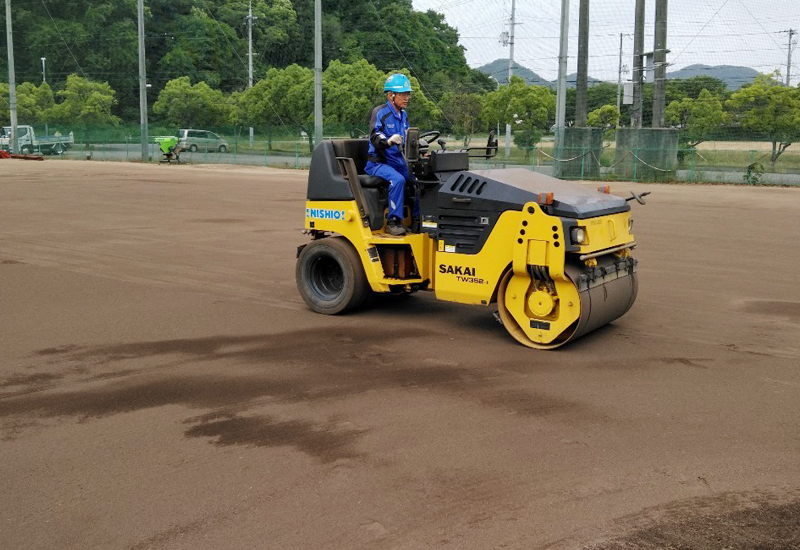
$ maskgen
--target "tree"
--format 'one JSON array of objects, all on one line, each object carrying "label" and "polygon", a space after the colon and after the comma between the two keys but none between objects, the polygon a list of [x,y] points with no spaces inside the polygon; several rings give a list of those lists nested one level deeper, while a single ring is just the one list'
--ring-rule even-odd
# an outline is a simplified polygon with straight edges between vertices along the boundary
[{"label": "tree", "polygon": [[314,75],[312,70],[295,64],[283,69],[271,69],[267,72],[266,77],[258,82],[251,88],[237,96],[238,104],[233,118],[239,124],[256,126],[264,124],[269,125],[296,125],[309,136],[309,146],[312,151],[314,146],[312,137],[314,133]]},{"label": "tree", "polygon": [[665,95],[667,104],[686,98],[698,99],[703,90],[710,92],[712,96],[721,97],[725,97],[727,85],[723,80],[713,77],[705,75],[701,75],[685,79],[672,79],[667,81]]},{"label": "tree", "polygon": [[369,134],[369,118],[372,108],[385,100],[382,91],[382,85],[386,76],[374,66],[363,60],[348,65],[337,60],[332,61],[323,73],[323,110],[325,117],[325,124],[339,124],[345,126],[352,137]]},{"label": "tree", "polygon": [[[114,108],[114,114],[123,113],[134,118],[138,112],[137,68],[138,64],[137,47],[136,2],[132,0],[94,0],[90,2],[16,2],[13,11],[14,20],[15,66],[19,83],[40,82],[42,65],[39,57],[47,57],[47,79],[55,91],[64,88],[66,74],[77,73],[91,79],[96,75],[109,83],[111,87],[122,92],[123,109]],[[0,73],[6,69],[2,59],[0,63]],[[154,32],[151,26],[147,34]]]},{"label": "tree", "polygon": [[605,105],[590,112],[587,117],[587,125],[590,127],[597,127],[607,129],[616,127],[620,117],[620,113],[614,105]]},{"label": "tree", "polygon": [[191,126],[204,127],[222,126],[230,123],[231,104],[221,91],[212,89],[206,82],[200,82],[192,86],[189,77],[182,77],[168,82],[165,87],[159,94],[157,101],[153,104],[153,112],[170,124],[181,127]]},{"label": "tree", "polygon": [[443,97],[440,104],[443,118],[448,121],[450,126],[449,130],[453,132],[457,137],[463,137],[463,142],[465,147],[469,145],[471,135],[477,130],[482,109],[481,98],[478,94],[473,93],[451,92],[446,92]]},{"label": "tree", "polygon": [[772,143],[771,164],[773,168],[779,157],[800,136],[800,90],[783,86],[770,75],[763,74],[758,76],[752,84],[741,88],[733,94],[726,104],[733,114],[733,119],[745,128],[765,136]]},{"label": "tree", "polygon": [[[617,89],[617,85],[605,82],[595,82],[590,84],[587,90],[587,113],[601,108],[606,105],[616,105]],[[565,118],[567,122],[575,120],[575,110],[576,92],[575,88],[569,88],[567,92]]]},{"label": "tree", "polygon": [[[499,123],[504,125],[510,123],[514,132],[514,141],[517,146],[528,148],[538,143],[549,121],[555,110],[556,98],[552,91],[548,88],[534,85],[528,86],[523,79],[517,76],[513,76],[509,85],[484,95],[482,117],[483,122],[490,128]],[[526,158],[530,152],[526,148]]]},{"label": "tree", "polygon": [[[253,21],[253,47],[258,56],[254,55],[254,73],[261,74],[271,65],[285,66],[286,47],[290,47],[291,38],[298,33],[297,15],[290,0],[254,0],[252,4]],[[236,31],[243,41],[247,35],[247,23],[246,18],[250,4],[250,0],[229,0],[212,4],[210,8],[214,13],[216,19]]]},{"label": "tree", "polygon": [[587,126],[590,127],[604,128],[604,132],[603,139],[608,140],[612,140],[619,122],[620,114],[615,105],[605,105],[592,111],[587,116]]},{"label": "tree", "polygon": [[704,88],[696,99],[686,97],[679,101],[674,101],[669,104],[665,112],[665,122],[678,126],[682,131],[681,139],[687,146],[693,148],[710,137],[714,132],[719,130],[729,119],[728,114],[723,111],[722,101]]},{"label": "tree", "polygon": [[94,125],[117,125],[121,120],[111,112],[116,103],[116,93],[107,82],[93,82],[77,75],[73,74],[68,76],[65,89],[56,94],[63,101],[54,105],[45,116],[52,122],[67,124],[80,124],[85,130]]},{"label": "tree", "polygon": [[55,104],[53,91],[47,83],[43,83],[38,87],[29,82],[24,82],[17,87],[17,98],[18,120],[22,121],[26,124],[34,124],[42,122],[48,122],[48,113]]},{"label": "tree", "polygon": [[10,124],[10,115],[9,92],[9,85],[6,83],[0,82],[0,126],[6,126]]}]

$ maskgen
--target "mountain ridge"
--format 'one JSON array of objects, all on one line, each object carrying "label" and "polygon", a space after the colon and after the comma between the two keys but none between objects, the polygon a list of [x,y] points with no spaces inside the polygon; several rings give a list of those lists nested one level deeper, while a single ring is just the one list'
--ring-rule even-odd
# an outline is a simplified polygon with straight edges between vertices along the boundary
[{"label": "mountain ridge", "polygon": [[[751,83],[759,73],[750,67],[726,65],[713,66],[701,64],[694,64],[667,73],[667,79],[685,79],[697,76],[710,76],[723,81],[729,90],[734,90]],[[508,68],[508,59],[500,58],[475,69],[503,83],[507,80]],[[536,85],[549,87],[555,89],[557,82],[547,80],[526,67],[514,62],[514,75],[522,77],[530,85]],[[567,76],[567,85],[570,89],[575,87],[576,79],[576,72]],[[588,81],[590,86],[594,83],[604,81],[589,76]]]}]

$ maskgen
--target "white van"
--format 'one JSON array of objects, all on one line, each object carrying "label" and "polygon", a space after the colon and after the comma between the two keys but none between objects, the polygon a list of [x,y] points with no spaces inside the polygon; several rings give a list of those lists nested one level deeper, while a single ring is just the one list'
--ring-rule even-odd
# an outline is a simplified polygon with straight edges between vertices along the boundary
[{"label": "white van", "polygon": [[225,154],[228,150],[228,142],[216,134],[210,131],[194,129],[182,129],[178,131],[179,145],[181,149],[186,151],[195,152],[199,150],[211,152],[217,151]]}]

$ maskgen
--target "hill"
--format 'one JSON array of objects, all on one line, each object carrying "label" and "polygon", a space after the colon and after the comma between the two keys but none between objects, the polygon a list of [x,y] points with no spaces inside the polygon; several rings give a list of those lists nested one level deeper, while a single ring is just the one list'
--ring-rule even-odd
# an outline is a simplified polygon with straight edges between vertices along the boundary
[{"label": "hill", "polygon": [[[508,69],[508,59],[497,59],[489,63],[475,69],[495,79],[502,84],[507,83]],[[522,77],[528,85],[550,86],[552,83],[529,69],[514,62],[513,67],[513,71],[514,75]]]},{"label": "hill", "polygon": [[[710,76],[723,81],[729,90],[734,90],[751,83],[759,73],[755,70],[747,67],[725,65],[713,66],[694,64],[666,74],[668,79],[686,79],[698,76]],[[506,83],[508,68],[508,59],[498,59],[490,63],[477,68],[476,70],[493,77],[501,83]],[[524,78],[529,85],[536,85],[545,86],[555,89],[557,81],[548,81],[529,69],[514,62],[514,74]],[[566,77],[568,88],[574,88],[576,84],[577,73],[572,73]],[[589,76],[588,80],[589,86],[602,81]]]},{"label": "hill", "polygon": [[711,66],[699,64],[694,64],[675,71],[667,73],[667,79],[686,79],[698,76],[709,76],[724,81],[729,90],[735,90],[751,83],[759,73],[755,70],[747,67],[723,65],[717,66]]},{"label": "hill", "polygon": [[[507,81],[508,67],[508,59],[498,59],[475,69],[494,78],[503,85]],[[557,86],[557,80],[550,81],[543,78],[529,69],[514,62],[514,75],[522,77],[528,85],[546,86],[555,89]],[[566,76],[568,88],[576,88],[577,73],[572,73]],[[590,86],[601,81],[601,80],[588,76],[588,85]]]}]

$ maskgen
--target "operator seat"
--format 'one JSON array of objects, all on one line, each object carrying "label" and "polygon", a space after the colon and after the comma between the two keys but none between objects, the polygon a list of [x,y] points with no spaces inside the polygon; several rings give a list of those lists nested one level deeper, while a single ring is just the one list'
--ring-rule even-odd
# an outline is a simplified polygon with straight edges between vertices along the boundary
[{"label": "operator seat", "polygon": [[362,188],[369,189],[375,189],[388,188],[389,182],[377,176],[369,175],[365,173],[365,168],[368,158],[368,151],[369,141],[366,139],[345,139],[341,140],[332,140],[335,156],[340,157],[352,158],[355,164]]}]

